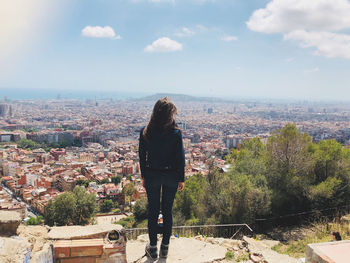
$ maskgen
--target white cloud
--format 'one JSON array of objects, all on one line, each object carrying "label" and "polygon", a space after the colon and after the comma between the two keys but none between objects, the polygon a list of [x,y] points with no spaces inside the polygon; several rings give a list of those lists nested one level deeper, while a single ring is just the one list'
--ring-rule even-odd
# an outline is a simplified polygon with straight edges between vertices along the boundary
[{"label": "white cloud", "polygon": [[86,37],[101,38],[122,39],[121,38],[121,36],[116,34],[113,28],[109,26],[103,26],[105,27],[97,26],[86,26],[82,31],[82,35]]},{"label": "white cloud", "polygon": [[350,35],[345,34],[341,34],[329,32],[308,32],[304,30],[296,30],[284,35],[284,40],[290,40],[299,41],[302,48],[306,48],[313,47],[315,48],[314,54],[324,56],[330,58],[340,57],[350,59]]},{"label": "white cloud", "polygon": [[295,58],[291,57],[290,58],[286,58],[285,61],[288,63],[292,62],[292,60],[293,62]]},{"label": "white cloud", "polygon": [[346,28],[350,28],[350,2],[346,0],[271,0],[265,8],[256,10],[252,15],[247,23],[248,28],[254,31],[266,33],[280,33],[289,32],[302,29],[309,31],[327,31],[340,30]]},{"label": "white cloud", "polygon": [[175,32],[175,36],[180,37],[190,37],[196,34],[196,32],[186,27],[183,27],[181,30],[176,33]]},{"label": "white cloud", "polygon": [[156,40],[150,45],[149,45],[143,50],[146,52],[170,52],[181,51],[182,49],[182,44],[171,39],[167,37],[163,37]]},{"label": "white cloud", "polygon": [[198,24],[200,25],[196,25],[196,27],[197,31],[202,33],[208,31],[209,30],[206,26],[202,25]]},{"label": "white cloud", "polygon": [[238,40],[239,39],[235,36],[227,36],[223,37],[220,39],[226,42],[230,42]]},{"label": "white cloud", "polygon": [[177,31],[174,35],[177,37],[191,37],[197,34],[200,34],[208,32],[209,30],[211,30],[204,26],[199,24],[199,25],[194,26],[190,27],[183,27]]},{"label": "white cloud", "polygon": [[304,70],[304,73],[314,73],[319,72],[319,68],[317,67],[313,68]]},{"label": "white cloud", "polygon": [[350,35],[338,33],[338,31],[350,29],[350,2],[347,0],[271,0],[265,8],[256,10],[249,19],[246,24],[250,30],[263,33],[282,33],[285,40],[295,40],[300,41],[302,48],[316,48],[315,54],[330,57],[337,57],[350,58]]}]

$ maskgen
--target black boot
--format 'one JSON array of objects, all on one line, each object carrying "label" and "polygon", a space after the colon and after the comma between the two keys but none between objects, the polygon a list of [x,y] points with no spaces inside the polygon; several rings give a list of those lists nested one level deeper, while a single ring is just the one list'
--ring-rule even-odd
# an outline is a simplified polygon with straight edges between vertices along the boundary
[{"label": "black boot", "polygon": [[157,246],[152,246],[148,243],[146,246],[145,251],[146,255],[153,260],[155,260],[159,257],[158,256]]},{"label": "black boot", "polygon": [[165,244],[161,243],[160,252],[160,257],[163,258],[167,258],[168,254],[169,243],[168,245],[163,245]]}]

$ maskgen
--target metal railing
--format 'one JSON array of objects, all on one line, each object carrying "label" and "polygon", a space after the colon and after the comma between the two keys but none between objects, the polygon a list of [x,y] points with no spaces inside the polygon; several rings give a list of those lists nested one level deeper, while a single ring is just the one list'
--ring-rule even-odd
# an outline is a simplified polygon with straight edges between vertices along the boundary
[{"label": "metal railing", "polygon": [[[205,225],[183,226],[174,226],[172,229],[172,234],[179,237],[193,237],[199,235],[210,237],[234,238],[237,239],[245,235],[251,235],[253,232],[252,228],[245,224],[222,224],[220,225]],[[136,239],[140,235],[149,233],[147,228],[130,228],[126,230],[128,239]]]}]

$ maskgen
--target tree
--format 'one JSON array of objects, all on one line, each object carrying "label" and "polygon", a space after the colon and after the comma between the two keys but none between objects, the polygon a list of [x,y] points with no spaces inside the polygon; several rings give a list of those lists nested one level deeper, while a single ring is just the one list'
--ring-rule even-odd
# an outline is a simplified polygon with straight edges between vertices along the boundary
[{"label": "tree", "polygon": [[46,207],[45,208],[45,217],[44,215],[45,220],[45,224],[50,225],[48,226],[53,226],[55,223],[55,204],[53,200],[54,199],[50,199]]},{"label": "tree", "polygon": [[88,224],[91,218],[97,209],[96,201],[96,197],[94,193],[89,194],[87,193],[85,188],[79,187],[75,187],[73,191],[73,193],[76,199],[76,202],[75,213],[73,217],[73,224],[76,225],[84,225]]},{"label": "tree", "polygon": [[113,206],[114,205],[112,200],[106,200],[102,203],[101,210],[103,212],[110,212],[112,210]]},{"label": "tree", "polygon": [[270,165],[273,167],[281,174],[287,175],[288,174],[296,174],[305,175],[309,173],[312,168],[312,158],[311,153],[309,150],[312,140],[308,134],[299,132],[294,124],[288,124],[280,130],[276,130],[273,134],[268,140],[267,144],[267,148],[270,159]]},{"label": "tree", "polygon": [[227,163],[232,164],[236,158],[238,153],[238,151],[236,149],[232,148],[231,147],[230,151],[231,152],[224,157],[226,162]]},{"label": "tree", "polygon": [[321,141],[316,145],[314,154],[315,162],[316,160],[315,167],[315,173],[317,182],[321,182],[325,180],[329,177],[334,177],[340,168],[341,162],[344,157],[342,145],[333,139],[334,140],[329,140]]},{"label": "tree", "polygon": [[174,213],[180,212],[184,217],[185,220],[195,219],[200,217],[200,210],[199,212],[202,197],[204,194],[204,190],[206,182],[204,177],[200,174],[195,174],[186,180],[186,186],[183,191],[177,193],[174,202]]},{"label": "tree", "polygon": [[148,203],[146,198],[142,198],[138,200],[137,200],[133,208],[133,210],[134,216],[137,222],[139,222],[143,220],[147,219],[148,211]]},{"label": "tree", "polygon": [[135,194],[136,190],[134,185],[133,183],[129,183],[125,185],[122,190],[122,194],[123,194],[130,197],[134,194]]},{"label": "tree", "polygon": [[54,214],[54,220],[57,225],[61,226],[71,224],[73,224],[73,216],[76,212],[75,207],[76,209],[76,199],[73,193],[71,192],[67,192],[65,193],[60,195],[55,199],[54,204],[55,213]]},{"label": "tree", "polygon": [[338,206],[346,204],[350,197],[349,181],[350,177],[349,169],[350,157],[350,150],[343,148],[341,144],[334,140],[326,140],[314,145],[314,153],[315,165],[314,169],[315,175],[313,184],[310,188],[309,197],[314,208],[322,208],[326,206]]},{"label": "tree", "polygon": [[129,205],[131,205],[131,200],[132,194],[133,196],[136,192],[136,191],[135,187],[133,183],[128,183],[128,184],[124,186],[122,190],[122,194],[129,198],[130,202],[129,200]]},{"label": "tree", "polygon": [[101,180],[100,184],[105,184],[110,182],[109,178],[105,178]]},{"label": "tree", "polygon": [[26,139],[22,139],[18,141],[17,144],[19,148],[30,149],[34,149],[38,146],[37,145],[34,141]]},{"label": "tree", "polygon": [[266,161],[267,152],[263,144],[259,138],[253,138],[253,139],[243,142],[241,149],[238,153],[236,153],[235,161],[233,165],[235,169],[235,171],[241,173],[249,175],[255,177],[261,175],[265,175],[267,170],[266,164],[267,160]]},{"label": "tree", "polygon": [[88,188],[89,184],[90,181],[88,180],[79,179],[76,181],[76,185],[83,186],[86,188]]},{"label": "tree", "polygon": [[121,176],[117,175],[118,176],[113,176],[111,179],[113,184],[114,183],[116,185],[118,185],[121,181],[122,177],[121,179]]},{"label": "tree", "polygon": [[127,180],[132,181],[132,175],[128,175],[126,176]]},{"label": "tree", "polygon": [[299,132],[294,124],[288,124],[280,130],[276,130],[268,140],[267,145],[267,159],[268,171],[266,177],[269,187],[272,191],[272,208],[274,213],[278,214],[289,213],[299,211],[304,211],[310,205],[306,202],[309,190],[309,186],[313,179],[313,170],[314,162],[312,154],[313,149],[312,144],[311,137],[305,133]]},{"label": "tree", "polygon": [[67,192],[62,194],[57,197],[53,202],[51,199],[45,209],[45,223],[51,226],[56,225],[60,226],[67,225],[84,225],[88,223],[94,214],[96,210],[96,196],[93,194],[88,194],[85,189],[77,185],[72,192]]}]

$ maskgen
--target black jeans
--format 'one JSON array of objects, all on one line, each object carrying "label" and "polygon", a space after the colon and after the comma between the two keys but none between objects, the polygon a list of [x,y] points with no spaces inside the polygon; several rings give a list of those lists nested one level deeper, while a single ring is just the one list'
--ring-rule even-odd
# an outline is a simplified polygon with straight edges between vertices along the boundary
[{"label": "black jeans", "polygon": [[[162,244],[169,244],[170,237],[172,232],[172,226],[173,222],[172,209],[174,200],[178,187],[178,183],[174,176],[170,174],[153,174],[145,178],[145,183],[147,195],[148,203],[148,228],[150,243],[151,246],[155,246],[157,243],[157,233],[162,233],[163,235]],[[160,206],[163,217],[163,226],[159,227],[157,223],[160,211]],[[160,201],[160,196],[161,198],[161,204]]]}]

